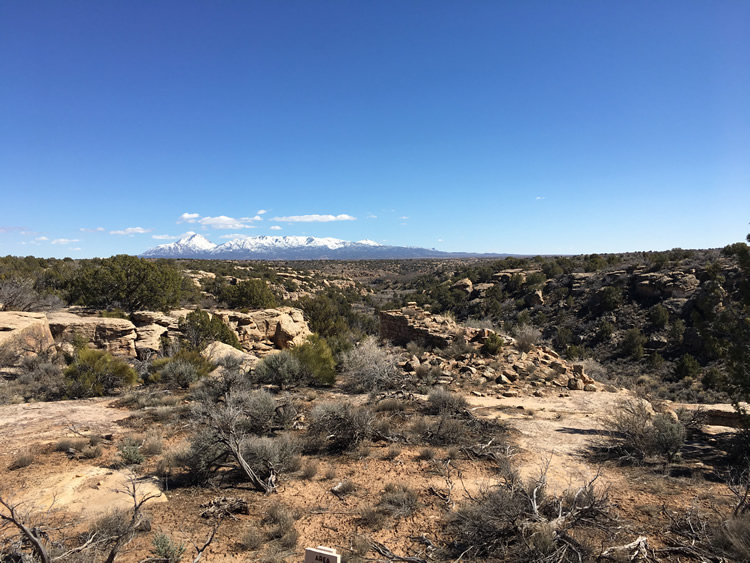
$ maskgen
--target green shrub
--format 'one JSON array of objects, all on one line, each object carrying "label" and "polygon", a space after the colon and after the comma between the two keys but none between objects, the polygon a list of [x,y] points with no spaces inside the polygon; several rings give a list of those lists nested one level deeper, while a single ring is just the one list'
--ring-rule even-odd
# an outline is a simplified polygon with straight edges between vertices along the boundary
[{"label": "green shrub", "polygon": [[262,361],[258,363],[255,369],[255,376],[259,381],[276,385],[281,389],[301,383],[304,379],[302,366],[296,355],[289,350],[282,350],[281,352],[267,356]]},{"label": "green shrub", "polygon": [[138,378],[136,372],[125,362],[112,357],[108,352],[86,348],[82,348],[77,350],[74,362],[64,372],[66,387],[66,395],[70,398],[82,398],[106,395],[110,395],[119,389],[134,385]]},{"label": "green shrub", "polygon": [[217,291],[216,296],[218,300],[226,303],[231,309],[240,309],[244,308],[251,309],[273,308],[277,306],[276,298],[265,280],[259,279],[249,279],[241,281],[234,285],[228,284],[221,285]]},{"label": "green shrub", "polygon": [[671,463],[684,444],[686,436],[686,430],[682,423],[678,420],[674,420],[664,414],[657,414],[652,420],[651,439],[653,451],[658,454],[664,457],[667,463]]},{"label": "green shrub", "polygon": [[571,342],[573,337],[573,333],[569,328],[565,327],[558,327],[556,335],[554,339],[554,343],[555,347],[559,350],[565,350]]},{"label": "green shrub", "polygon": [[615,330],[614,324],[610,322],[605,320],[600,323],[597,330],[595,338],[597,342],[608,342],[611,338]]},{"label": "green shrub", "polygon": [[671,345],[677,347],[683,344],[683,338],[686,327],[685,323],[682,319],[677,319],[671,324],[668,335],[668,338]]},{"label": "green shrub", "polygon": [[242,349],[236,334],[222,319],[219,315],[209,313],[200,309],[198,309],[187,314],[186,316],[179,319],[179,326],[184,335],[184,339],[188,346],[194,349],[201,350],[208,344],[212,342],[217,341],[230,345],[238,349]]},{"label": "green shrub", "polygon": [[334,384],[336,379],[335,361],[331,349],[324,338],[318,335],[314,334],[309,336],[306,342],[300,346],[292,349],[292,353],[296,357],[300,364],[305,377],[318,385],[326,386],[330,386]]},{"label": "green shrub", "polygon": [[163,261],[152,261],[127,255],[118,255],[110,258],[82,261],[76,270],[69,284],[69,302],[108,310],[118,308],[131,312],[144,309],[166,311],[179,304],[182,288],[182,275],[177,269]]},{"label": "green shrub", "polygon": [[621,289],[613,286],[605,286],[597,292],[597,296],[600,308],[606,311],[613,311],[621,305],[623,301],[623,294]]},{"label": "green shrub", "polygon": [[641,332],[638,328],[630,328],[625,334],[620,346],[620,350],[623,355],[627,356],[636,361],[642,359],[644,352],[644,346],[647,341],[646,337]]},{"label": "green shrub", "polygon": [[700,375],[701,367],[698,361],[690,354],[685,354],[680,359],[676,365],[674,371],[675,377],[678,379],[691,378],[695,378]]},{"label": "green shrub", "polygon": [[641,462],[650,456],[662,456],[669,464],[683,446],[686,434],[684,425],[678,420],[674,420],[665,414],[655,413],[647,401],[640,399],[621,401],[613,410],[612,414],[602,420],[603,425],[610,433],[606,443],[601,449],[609,457],[616,457],[623,461]]},{"label": "green shrub", "polygon": [[118,446],[119,453],[124,464],[129,465],[139,465],[145,461],[145,457],[141,451],[141,443],[137,440],[133,438],[127,438]]},{"label": "green shrub", "polygon": [[665,306],[661,304],[657,304],[649,310],[648,315],[649,320],[653,327],[657,329],[663,329],[667,324],[669,320],[669,312]]},{"label": "green shrub", "polygon": [[481,348],[481,352],[486,355],[495,355],[502,349],[503,343],[503,339],[497,333],[491,332],[487,337],[484,342]]}]

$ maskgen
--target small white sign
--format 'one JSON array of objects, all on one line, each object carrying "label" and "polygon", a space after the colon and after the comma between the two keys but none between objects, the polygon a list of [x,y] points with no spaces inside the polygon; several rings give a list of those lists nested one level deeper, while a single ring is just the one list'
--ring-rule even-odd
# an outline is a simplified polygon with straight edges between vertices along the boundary
[{"label": "small white sign", "polygon": [[304,563],[341,563],[341,557],[334,549],[322,546],[318,546],[317,548],[306,548]]}]

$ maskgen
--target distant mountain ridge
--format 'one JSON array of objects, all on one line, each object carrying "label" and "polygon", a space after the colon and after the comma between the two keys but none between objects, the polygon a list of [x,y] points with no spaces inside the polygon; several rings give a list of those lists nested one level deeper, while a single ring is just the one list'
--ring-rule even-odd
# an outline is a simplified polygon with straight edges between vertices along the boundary
[{"label": "distant mountain ridge", "polygon": [[218,246],[201,235],[193,233],[174,242],[157,246],[142,253],[141,257],[158,258],[227,259],[242,260],[342,260],[432,258],[469,257],[505,257],[509,254],[453,253],[415,247],[388,246],[369,240],[349,241],[328,237],[281,236],[259,236],[233,239]]}]

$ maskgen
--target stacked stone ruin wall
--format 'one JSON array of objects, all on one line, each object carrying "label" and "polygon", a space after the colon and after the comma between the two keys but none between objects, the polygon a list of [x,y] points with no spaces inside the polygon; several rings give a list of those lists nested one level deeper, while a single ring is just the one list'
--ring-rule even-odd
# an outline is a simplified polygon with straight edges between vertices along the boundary
[{"label": "stacked stone ruin wall", "polygon": [[400,311],[382,311],[380,314],[380,336],[381,338],[402,346],[412,342],[443,348],[450,344],[451,340],[451,335],[436,334],[425,327],[418,326],[412,323],[409,317],[405,315]]}]

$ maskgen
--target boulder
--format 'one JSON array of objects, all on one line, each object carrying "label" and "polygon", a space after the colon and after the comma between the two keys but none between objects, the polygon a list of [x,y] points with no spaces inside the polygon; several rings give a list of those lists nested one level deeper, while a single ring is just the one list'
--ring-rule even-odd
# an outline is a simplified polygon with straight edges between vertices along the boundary
[{"label": "boulder", "polygon": [[545,303],[543,295],[541,290],[537,290],[530,294],[526,298],[526,302],[528,306],[540,306]]},{"label": "boulder", "polygon": [[200,353],[213,363],[217,363],[226,358],[230,358],[239,361],[244,369],[254,368],[259,360],[257,356],[237,349],[227,344],[218,341],[210,344]]},{"label": "boulder", "polygon": [[[2,311],[0,315],[0,348],[11,351],[21,357],[40,353],[49,349],[54,343],[47,317],[44,313],[21,312],[11,311]],[[14,346],[16,350],[11,350]]]},{"label": "boulder", "polygon": [[90,346],[108,351],[113,354],[136,357],[135,341],[137,337],[135,325],[128,320],[116,318],[90,317],[83,317],[64,311],[48,313],[49,328],[53,337],[56,341],[72,339],[74,335],[78,335],[88,341]]},{"label": "boulder", "polygon": [[136,333],[137,337],[135,344],[136,354],[139,359],[145,359],[152,355],[161,353],[162,350],[161,341],[162,336],[168,332],[168,327],[160,324],[151,324],[143,326],[136,327]]},{"label": "boulder", "polygon": [[574,378],[570,378],[567,385],[568,389],[573,390],[584,390],[585,386],[585,385],[581,379]]},{"label": "boulder", "polygon": [[464,292],[467,294],[471,294],[473,290],[473,285],[472,281],[468,278],[464,278],[459,280],[452,285],[450,289],[456,289]]}]

